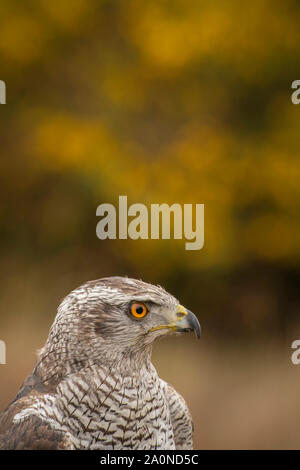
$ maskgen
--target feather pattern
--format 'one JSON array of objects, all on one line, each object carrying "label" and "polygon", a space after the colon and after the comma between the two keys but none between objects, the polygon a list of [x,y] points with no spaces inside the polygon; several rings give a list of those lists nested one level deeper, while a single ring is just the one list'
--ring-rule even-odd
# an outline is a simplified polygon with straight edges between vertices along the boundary
[{"label": "feather pattern", "polygon": [[[159,377],[151,361],[152,342],[157,338],[175,332],[169,328],[153,331],[153,327],[166,321],[165,317],[176,309],[179,302],[162,288],[131,279],[116,277],[89,282],[70,293],[61,303],[45,345],[40,351],[36,366],[21,388],[12,404],[0,416],[0,449],[181,449],[191,449],[193,428],[191,417],[184,399],[169,385]],[[132,319],[128,310],[132,301],[141,301],[146,304],[149,312],[145,321]]]}]

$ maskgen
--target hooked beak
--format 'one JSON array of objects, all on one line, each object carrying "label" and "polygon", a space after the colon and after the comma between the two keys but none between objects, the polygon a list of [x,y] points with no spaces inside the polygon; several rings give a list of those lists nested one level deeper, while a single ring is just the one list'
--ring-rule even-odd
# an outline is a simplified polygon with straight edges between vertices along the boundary
[{"label": "hooked beak", "polygon": [[195,314],[189,310],[179,304],[176,311],[176,315],[178,319],[175,324],[176,326],[176,331],[181,332],[186,332],[195,331],[195,332],[197,339],[199,339],[201,334],[201,327],[199,322]]},{"label": "hooked beak", "polygon": [[169,328],[176,332],[187,332],[194,331],[198,340],[201,334],[201,327],[199,322],[197,318],[194,313],[179,304],[175,312],[175,315],[173,314],[171,321],[169,324],[160,325],[151,329],[150,331],[154,331],[156,330]]}]

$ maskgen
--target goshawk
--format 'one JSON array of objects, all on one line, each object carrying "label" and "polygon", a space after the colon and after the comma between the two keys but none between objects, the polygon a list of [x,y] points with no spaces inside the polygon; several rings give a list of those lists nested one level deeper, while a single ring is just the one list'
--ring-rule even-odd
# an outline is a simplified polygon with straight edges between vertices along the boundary
[{"label": "goshawk", "polygon": [[200,337],[200,325],[195,315],[179,304],[178,300],[160,287],[137,280],[121,277],[110,277],[88,282],[70,293],[61,303],[44,347],[39,351],[37,363],[19,391],[15,399],[0,417],[0,449],[192,449],[193,424],[186,403],[173,387],[159,378],[151,360],[152,344],[157,338],[175,333],[194,331]]}]

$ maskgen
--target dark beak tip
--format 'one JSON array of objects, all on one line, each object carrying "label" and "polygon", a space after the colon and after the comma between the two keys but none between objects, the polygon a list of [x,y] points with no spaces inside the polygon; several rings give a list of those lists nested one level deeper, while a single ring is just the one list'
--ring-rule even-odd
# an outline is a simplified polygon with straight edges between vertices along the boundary
[{"label": "dark beak tip", "polygon": [[196,337],[199,341],[201,334],[201,327],[199,322],[195,314],[190,311],[188,311],[188,313],[187,320],[188,320],[191,327],[195,332]]},{"label": "dark beak tip", "polygon": [[201,326],[199,330],[195,330],[195,334],[198,341],[199,340],[201,336]]}]

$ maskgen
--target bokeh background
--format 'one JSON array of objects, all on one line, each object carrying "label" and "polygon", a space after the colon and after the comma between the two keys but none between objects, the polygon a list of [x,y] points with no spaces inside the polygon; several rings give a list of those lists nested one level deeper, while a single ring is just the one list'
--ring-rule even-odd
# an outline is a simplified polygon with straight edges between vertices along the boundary
[{"label": "bokeh background", "polygon": [[[0,4],[0,78],[7,84],[7,104],[0,106],[1,287],[0,304],[0,337],[7,345],[7,365],[0,365],[0,410],[7,406],[35,362],[35,350],[43,345],[60,299],[84,281],[110,275],[128,275],[163,285],[199,316],[204,331],[200,343],[189,336],[165,340],[155,346],[153,360],[161,376],[172,383],[185,396],[195,420],[195,447],[202,449],[229,448],[300,448],[300,368],[291,363],[291,342],[300,338],[300,221],[299,214],[300,192],[300,107],[291,103],[291,82],[299,78],[299,43],[300,1],[292,0],[215,1],[193,0],[138,0],[4,1]],[[100,241],[96,236],[96,207],[103,202],[117,203],[118,196],[125,194],[131,203],[205,203],[205,247],[199,251],[184,251],[184,241],[114,240]]]}]

